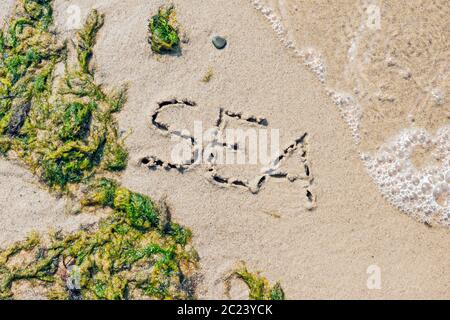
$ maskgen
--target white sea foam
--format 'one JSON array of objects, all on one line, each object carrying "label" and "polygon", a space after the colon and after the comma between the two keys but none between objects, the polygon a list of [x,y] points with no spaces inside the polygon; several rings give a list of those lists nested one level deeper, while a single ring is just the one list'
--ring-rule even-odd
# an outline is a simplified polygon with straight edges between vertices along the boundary
[{"label": "white sea foam", "polygon": [[283,23],[282,18],[277,15],[274,9],[264,4],[264,2],[260,0],[249,0],[255,8],[262,13],[271,24],[281,43],[288,49],[292,50],[296,55],[302,59],[304,64],[309,68],[317,75],[320,82],[324,83],[326,76],[326,67],[322,55],[318,51],[313,48],[299,48],[293,39],[289,34],[289,32]]},{"label": "white sea foam", "polygon": [[[264,15],[271,24],[281,43],[288,49],[293,51],[295,55],[299,57],[304,65],[317,76],[318,80],[324,85],[326,81],[326,64],[322,55],[317,49],[310,47],[299,47],[285,26],[282,17],[277,16],[273,8],[266,5],[260,0],[250,0],[254,7]],[[331,88],[328,88],[327,92],[340,111],[341,115],[346,122],[350,129],[353,137],[356,143],[360,144],[360,134],[359,132],[362,110],[356,98],[352,94]]]},{"label": "white sea foam", "polygon": [[360,125],[362,114],[362,110],[360,106],[356,100],[353,96],[347,93],[343,92],[338,92],[331,89],[327,89],[327,93],[332,99],[338,108],[345,122],[346,122],[352,133],[352,135],[356,143],[359,144],[361,139],[360,134]]},{"label": "white sea foam", "polygon": [[[386,199],[396,207],[420,221],[439,225],[450,226],[450,126],[446,126],[439,129],[434,137],[424,129],[416,128],[405,129],[380,148],[378,152],[370,153],[363,153],[361,157],[369,173]],[[286,27],[287,21],[280,16],[262,0],[250,0],[254,7],[264,15],[271,24],[273,29],[284,46],[295,53],[302,61],[318,78],[321,83],[327,84],[325,59],[314,47],[301,48],[295,42]],[[326,88],[327,92],[334,102],[351,131],[356,144],[360,144],[360,124],[363,111],[355,95],[332,88]],[[432,163],[420,168],[416,167],[413,161],[414,152],[419,146],[429,151],[430,155],[433,159]],[[366,31],[366,25],[362,22],[348,52],[349,67],[355,66],[359,40],[362,32]],[[445,96],[444,91],[439,88],[432,88],[431,95],[439,106],[444,103]]]},{"label": "white sea foam", "polygon": [[[419,221],[450,226],[450,125],[440,129],[435,136],[422,129],[406,129],[396,137],[388,142],[376,153],[362,155],[363,161],[385,198],[395,206],[419,220]],[[420,147],[429,150],[434,164],[426,165],[422,168],[417,168],[412,161],[413,152]]]}]

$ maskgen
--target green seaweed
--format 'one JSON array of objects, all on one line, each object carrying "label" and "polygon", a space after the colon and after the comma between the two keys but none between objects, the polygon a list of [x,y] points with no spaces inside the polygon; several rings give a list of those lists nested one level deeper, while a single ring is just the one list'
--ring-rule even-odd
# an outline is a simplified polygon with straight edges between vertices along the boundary
[{"label": "green seaweed", "polygon": [[10,143],[9,139],[0,138],[0,155],[5,156],[7,155],[7,153],[11,147],[11,143]]},{"label": "green seaweed", "polygon": [[[193,299],[193,282],[190,276],[196,267],[198,256],[194,250],[187,247],[188,239],[172,236],[183,230],[184,234],[189,234],[187,230],[172,222],[163,227],[157,224],[159,212],[148,197],[127,190],[118,186],[117,182],[101,178],[90,185],[83,201],[84,206],[108,207],[114,210],[109,217],[101,222],[98,230],[85,229],[65,236],[59,233],[52,234],[50,242],[46,244],[34,235],[24,242],[20,242],[0,253],[0,298],[13,298],[12,285],[19,280],[37,281],[35,285],[43,287],[49,299],[130,299],[146,297],[157,299]],[[32,257],[29,263],[19,269],[8,263],[14,255],[24,252]],[[76,275],[79,281],[72,288],[66,284]]]},{"label": "green seaweed", "polygon": [[[95,226],[82,228],[76,232],[64,235],[58,232],[50,235],[50,240],[40,238],[33,233],[28,240],[13,245],[0,252],[0,299],[14,299],[14,285],[20,286],[24,282],[41,287],[49,299],[131,299],[147,297],[154,299],[189,299],[194,297],[192,276],[199,256],[190,246],[191,231],[171,221],[166,206],[156,204],[149,198],[122,187],[115,181],[96,177],[107,171],[119,171],[126,167],[128,154],[119,135],[113,114],[121,109],[126,100],[126,88],[108,95],[95,82],[89,63],[97,32],[103,23],[103,16],[94,10],[90,14],[84,27],[78,34],[74,49],[77,54],[76,65],[69,64],[64,53],[71,48],[58,45],[54,35],[47,30],[52,20],[51,0],[19,0],[16,6],[16,16],[11,19],[8,30],[0,33],[0,153],[6,156],[12,151],[53,190],[69,192],[69,184],[79,191],[85,190],[80,204],[87,210],[107,210],[109,214]],[[54,67],[60,63],[65,64],[65,71],[55,87]]]},{"label": "green seaweed", "polygon": [[228,293],[230,289],[230,279],[235,278],[242,280],[246,285],[249,289],[249,299],[254,300],[284,300],[285,296],[283,290],[281,286],[278,282],[274,285],[272,287],[266,277],[261,276],[259,272],[249,272],[245,264],[242,264],[228,276],[225,282],[227,291]]},{"label": "green seaweed", "polygon": [[93,47],[95,44],[96,39],[96,35],[99,30],[104,24],[104,16],[98,13],[98,11],[94,9],[89,16],[87,20],[83,29],[77,34],[78,38],[77,54],[81,69],[85,72],[89,72],[89,59],[91,58],[93,51]]},{"label": "green seaweed", "polygon": [[122,215],[128,219],[130,225],[143,230],[153,228],[157,226],[159,221],[156,205],[148,197],[132,192],[125,188],[119,186],[113,181],[103,178],[91,185],[89,189],[90,191],[89,195],[81,203],[85,205],[106,206],[110,207],[124,214]]},{"label": "green seaweed", "polygon": [[96,109],[96,105],[93,103],[88,104],[84,104],[77,102],[72,102],[66,106],[64,111],[63,118],[63,124],[60,133],[60,138],[66,141],[69,140],[76,140],[84,137],[84,135],[88,129],[93,109]]},{"label": "green seaweed", "polygon": [[177,28],[174,27],[175,21],[175,12],[173,6],[167,8],[163,7],[159,8],[158,13],[150,18],[149,24],[149,28],[150,36],[149,41],[151,45],[151,49],[156,53],[173,52],[178,50],[180,41]]},{"label": "green seaweed", "polygon": [[[85,25],[78,33],[74,49],[78,55],[75,65],[69,64],[65,59],[68,48],[57,44],[56,36],[47,29],[52,19],[51,1],[41,0],[22,0],[17,3],[17,16],[12,19],[7,32],[2,32],[0,38],[0,98],[0,138],[2,142],[1,154],[5,154],[7,150],[12,150],[51,188],[63,191],[67,190],[67,185],[81,182],[98,170],[117,171],[125,169],[128,155],[118,134],[113,114],[121,109],[126,100],[126,89],[121,89],[117,93],[107,94],[94,81],[93,73],[89,66],[89,60],[92,55],[97,33],[103,24],[103,17],[95,9],[89,15]],[[65,63],[65,71],[55,91],[54,84],[55,80],[54,69],[57,63]],[[23,105],[31,102],[31,109],[24,113],[16,110]]]},{"label": "green seaweed", "polygon": [[123,170],[126,166],[128,158],[128,153],[122,145],[118,144],[116,145],[108,144],[104,152],[104,158],[105,168],[109,171],[113,172],[115,171],[119,171]]}]

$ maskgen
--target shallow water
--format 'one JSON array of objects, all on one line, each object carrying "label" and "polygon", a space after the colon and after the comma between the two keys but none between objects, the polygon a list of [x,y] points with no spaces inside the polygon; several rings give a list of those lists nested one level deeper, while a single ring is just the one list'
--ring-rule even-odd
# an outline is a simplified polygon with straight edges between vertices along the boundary
[{"label": "shallow water", "polygon": [[342,117],[349,127],[369,173],[387,200],[400,209],[422,222],[450,226],[450,104],[449,100],[450,78],[450,7],[447,1],[375,1],[279,0],[250,0],[252,4],[266,17],[284,45],[315,73],[341,112]]}]

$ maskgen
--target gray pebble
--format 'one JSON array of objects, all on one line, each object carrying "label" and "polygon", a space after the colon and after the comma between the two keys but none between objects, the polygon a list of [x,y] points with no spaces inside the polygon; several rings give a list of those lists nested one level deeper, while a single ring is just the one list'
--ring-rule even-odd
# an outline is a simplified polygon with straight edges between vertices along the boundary
[{"label": "gray pebble", "polygon": [[224,49],[227,44],[227,40],[225,38],[218,36],[214,36],[212,40],[213,45],[218,49]]}]

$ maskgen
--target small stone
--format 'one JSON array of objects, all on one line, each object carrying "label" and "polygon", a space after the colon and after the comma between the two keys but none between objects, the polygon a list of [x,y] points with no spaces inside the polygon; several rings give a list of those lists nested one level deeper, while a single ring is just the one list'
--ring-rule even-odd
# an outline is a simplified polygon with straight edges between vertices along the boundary
[{"label": "small stone", "polygon": [[219,36],[215,36],[214,38],[213,36],[212,42],[215,47],[220,50],[221,49],[225,48],[225,47],[227,44],[227,40],[224,38]]}]

